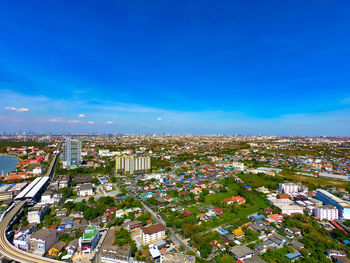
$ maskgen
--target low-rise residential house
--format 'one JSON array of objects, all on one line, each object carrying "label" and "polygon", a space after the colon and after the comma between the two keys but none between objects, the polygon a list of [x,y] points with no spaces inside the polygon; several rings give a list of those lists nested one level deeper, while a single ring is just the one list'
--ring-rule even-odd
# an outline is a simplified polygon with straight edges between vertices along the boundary
[{"label": "low-rise residential house", "polygon": [[46,253],[52,245],[56,243],[58,239],[58,235],[56,231],[56,230],[41,229],[37,231],[32,233],[30,239],[30,251],[35,254],[42,255]]},{"label": "low-rise residential house", "polygon": [[223,228],[219,228],[215,231],[221,235],[225,235],[229,234],[229,230],[228,232],[227,230]]},{"label": "low-rise residential house", "polygon": [[292,227],[290,228],[286,231],[292,234],[297,236],[301,236],[302,234],[300,229],[296,227]]},{"label": "low-rise residential house", "polygon": [[286,238],[278,234],[274,234],[268,237],[268,239],[272,241],[272,242],[275,246],[276,248],[280,248],[287,242]]},{"label": "low-rise residential house", "polygon": [[299,251],[304,248],[304,244],[296,240],[293,240],[293,241],[289,243],[289,246],[293,248],[298,251]]},{"label": "low-rise residential house", "polygon": [[54,198],[53,197],[53,191],[48,189],[49,190],[47,190],[43,193],[41,197],[41,201],[40,202],[44,204],[54,204],[55,202]]},{"label": "low-rise residential house", "polygon": [[252,258],[254,254],[254,253],[250,248],[245,245],[239,245],[232,247],[229,252],[229,254],[233,256],[236,260],[240,260],[243,261],[246,259]]},{"label": "low-rise residential house", "polygon": [[239,204],[237,205],[243,204],[247,201],[246,200],[244,197],[238,196],[232,196],[232,197],[224,199],[221,201],[225,202],[230,205],[231,204],[235,204],[233,203]]},{"label": "low-rise residential house", "polygon": [[57,210],[56,212],[56,216],[59,217],[65,217],[67,214],[67,210],[65,209],[60,209],[62,210]]},{"label": "low-rise residential house", "polygon": [[283,222],[283,216],[279,214],[270,214],[272,215],[268,215],[266,219],[267,219],[267,221],[275,223],[278,223]]},{"label": "low-rise residential house", "polygon": [[287,258],[292,261],[294,261],[299,258],[303,256],[302,255],[300,252],[297,251],[293,253],[288,253],[284,256]]},{"label": "low-rise residential house", "polygon": [[73,180],[74,180],[78,187],[79,186],[85,184],[92,183],[93,181],[93,176],[91,175],[76,175]]},{"label": "low-rise residential house", "polygon": [[66,187],[68,187],[70,184],[70,176],[68,175],[65,175],[61,176],[61,177],[58,182],[58,188],[60,189]]},{"label": "low-rise residential house", "polygon": [[[286,238],[278,234],[272,234],[267,239],[256,245],[255,250],[259,252],[260,253],[265,253],[267,249],[272,249],[272,250],[280,248],[287,242]],[[295,243],[296,248],[299,244]]]},{"label": "low-rise residential house", "polygon": [[49,209],[47,205],[44,205],[38,204],[28,210],[28,214],[27,219],[28,223],[32,224],[33,223],[41,223],[41,222],[43,218],[49,211]]},{"label": "low-rise residential house", "polygon": [[201,191],[202,193],[202,189],[197,187],[198,188],[191,189],[190,192],[196,194],[200,193]]},{"label": "low-rise residential house", "polygon": [[113,218],[114,215],[117,210],[117,208],[115,207],[109,207],[111,208],[107,208],[105,212],[105,216],[110,219]]},{"label": "low-rise residential house", "polygon": [[330,257],[335,257],[333,256],[340,257],[346,257],[347,255],[347,253],[345,251],[341,250],[328,250],[327,252],[327,256]]},{"label": "low-rise residential house", "polygon": [[49,249],[48,254],[51,256],[55,257],[59,256],[59,255],[65,246],[66,245],[65,242],[61,241],[59,241],[56,243]]},{"label": "low-rise residential house", "polygon": [[115,212],[115,217],[123,217],[125,214],[124,210],[120,209]]},{"label": "low-rise residential house", "polygon": [[206,221],[207,220],[207,216],[204,214],[199,214],[198,213],[197,218],[199,218],[200,221]]},{"label": "low-rise residential house", "polygon": [[269,249],[274,249],[275,247],[275,246],[271,240],[268,239],[256,245],[255,250],[261,254],[266,252],[268,248]]},{"label": "low-rise residential house", "polygon": [[243,228],[236,228],[238,229],[234,229],[232,232],[233,235],[237,238],[244,238],[245,234],[242,229]]},{"label": "low-rise residential house", "polygon": [[78,191],[78,195],[82,197],[89,196],[95,195],[94,194],[94,189],[91,183],[86,183],[88,184],[84,184],[80,186]]},{"label": "low-rise residential house", "polygon": [[132,230],[138,229],[142,227],[142,225],[140,221],[136,220],[132,221],[125,223],[125,227],[126,229],[131,231]]},{"label": "low-rise residential house", "polygon": [[26,233],[27,232],[23,232],[19,231],[21,232],[15,233],[13,241],[13,243],[15,247],[24,251],[28,252],[30,248],[30,234]]},{"label": "low-rise residential house", "polygon": [[161,255],[160,251],[158,251],[160,250],[156,248],[151,245],[150,245],[149,249],[149,253],[151,257],[153,262],[159,262]]},{"label": "low-rise residential house", "polygon": [[216,214],[213,210],[210,210],[204,214],[209,218],[213,218],[212,217],[216,216]]},{"label": "low-rise residential house", "polygon": [[211,240],[213,241],[209,242],[210,245],[215,247],[220,250],[224,251],[226,250],[224,246],[220,244],[217,240]]},{"label": "low-rise residential house", "polygon": [[192,212],[188,210],[185,210],[183,213],[183,214],[185,218],[193,214],[192,213]]},{"label": "low-rise residential house", "polygon": [[219,208],[215,208],[213,209],[215,214],[217,215],[215,216],[222,216],[223,214],[223,209]]},{"label": "low-rise residential house", "polygon": [[74,253],[77,249],[79,244],[78,245],[78,241],[79,240],[75,239],[73,240],[69,243],[68,244],[65,249],[66,250],[68,255],[73,255]]},{"label": "low-rise residential house", "polygon": [[271,208],[267,208],[263,210],[264,212],[268,214],[272,214],[273,213],[273,209]]}]

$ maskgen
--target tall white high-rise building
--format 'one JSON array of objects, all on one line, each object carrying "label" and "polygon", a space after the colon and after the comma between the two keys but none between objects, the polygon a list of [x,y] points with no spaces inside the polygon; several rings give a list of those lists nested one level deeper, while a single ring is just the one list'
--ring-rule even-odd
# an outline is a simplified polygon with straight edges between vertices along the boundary
[{"label": "tall white high-rise building", "polygon": [[77,166],[81,164],[81,141],[77,139],[75,140],[67,137],[63,145],[63,165],[64,167],[68,167]]},{"label": "tall white high-rise building", "polygon": [[151,159],[149,156],[145,157],[124,156],[123,156],[121,157],[116,157],[116,172],[119,173],[132,174],[143,173],[147,173],[151,171]]}]

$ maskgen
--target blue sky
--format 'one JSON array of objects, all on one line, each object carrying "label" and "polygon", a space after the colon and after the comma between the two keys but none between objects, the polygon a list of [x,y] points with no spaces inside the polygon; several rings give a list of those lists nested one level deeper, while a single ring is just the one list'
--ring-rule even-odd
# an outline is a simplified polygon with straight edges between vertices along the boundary
[{"label": "blue sky", "polygon": [[0,131],[75,132],[183,133],[269,134],[274,135],[350,135],[350,7],[349,1],[147,1],[74,1],[0,1],[0,8],[0,127]]}]

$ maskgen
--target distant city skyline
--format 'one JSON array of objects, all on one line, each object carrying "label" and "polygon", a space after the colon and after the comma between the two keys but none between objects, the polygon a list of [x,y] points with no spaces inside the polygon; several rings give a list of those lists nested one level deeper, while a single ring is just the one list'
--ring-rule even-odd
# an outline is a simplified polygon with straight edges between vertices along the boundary
[{"label": "distant city skyline", "polygon": [[32,131],[46,133],[129,133],[218,134],[311,135],[350,136],[350,35],[348,31],[350,24],[350,3],[325,1],[274,1],[270,2],[252,1],[195,1],[78,1],[74,5],[66,1],[15,1],[5,1],[1,2],[0,46],[0,132]]}]

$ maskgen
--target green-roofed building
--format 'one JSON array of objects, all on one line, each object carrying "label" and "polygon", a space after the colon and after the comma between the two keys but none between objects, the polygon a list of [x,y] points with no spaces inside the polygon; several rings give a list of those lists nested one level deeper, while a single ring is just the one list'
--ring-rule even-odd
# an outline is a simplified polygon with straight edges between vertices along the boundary
[{"label": "green-roofed building", "polygon": [[81,249],[82,253],[87,254],[91,254],[91,253],[96,246],[100,238],[100,236],[99,229],[95,226],[90,226],[86,227],[83,233],[83,236],[79,238],[79,245]]}]

